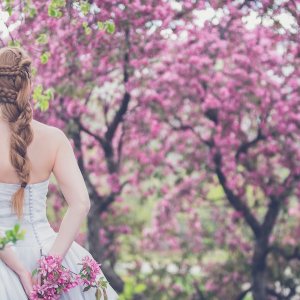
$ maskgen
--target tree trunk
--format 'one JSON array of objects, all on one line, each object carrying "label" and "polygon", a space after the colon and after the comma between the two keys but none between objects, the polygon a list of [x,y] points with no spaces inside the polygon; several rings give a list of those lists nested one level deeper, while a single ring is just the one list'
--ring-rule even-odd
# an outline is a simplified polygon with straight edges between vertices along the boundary
[{"label": "tree trunk", "polygon": [[289,189],[285,189],[285,193],[277,197],[270,195],[270,201],[267,212],[266,214],[258,236],[256,236],[256,240],[252,262],[252,284],[253,300],[267,300],[267,286],[268,282],[267,278],[267,259],[269,244],[269,239],[270,237],[280,211],[283,201],[289,193]]},{"label": "tree trunk", "polygon": [[[102,226],[101,217],[99,211],[99,203],[101,203],[99,197],[92,186],[89,179],[84,167],[83,157],[81,149],[81,138],[80,131],[77,127],[72,133],[73,141],[74,139],[75,148],[79,151],[80,155],[78,159],[78,164],[81,171],[85,180],[89,194],[91,202],[91,208],[87,217],[87,223],[88,231],[87,229],[88,245],[89,251],[97,262],[102,264],[104,256],[105,250],[102,243],[99,240],[99,231]],[[114,272],[113,268],[109,265],[105,264],[101,265],[101,269],[112,287],[116,290],[117,293],[122,293],[124,284],[121,278]]]},{"label": "tree trunk", "polygon": [[257,240],[255,245],[254,252],[252,260],[252,287],[253,299],[256,300],[267,300],[267,295],[266,286],[267,282],[266,277],[266,259],[267,247],[266,243],[260,240],[260,239],[258,240]]},{"label": "tree trunk", "polygon": [[229,202],[235,210],[242,213],[246,222],[253,232],[255,239],[254,251],[252,259],[252,291],[254,300],[267,300],[267,280],[266,275],[267,269],[267,265],[266,261],[267,257],[269,242],[269,238],[276,223],[277,218],[281,208],[281,205],[289,192],[289,188],[281,195],[276,196],[272,195],[270,196],[268,208],[263,220],[262,224],[259,223],[254,214],[246,203],[231,190],[227,187],[225,174],[222,171],[222,157],[219,152],[215,155],[214,159],[216,166],[216,171],[219,181],[223,188]]},{"label": "tree trunk", "polygon": [[115,273],[111,266],[103,263],[104,259],[103,260],[105,249],[101,240],[99,240],[99,231],[102,226],[101,218],[99,214],[95,213],[95,210],[91,210],[87,217],[88,235],[89,247],[89,251],[97,262],[101,264],[100,267],[111,286],[115,289],[117,293],[122,293],[124,286],[122,279]]}]

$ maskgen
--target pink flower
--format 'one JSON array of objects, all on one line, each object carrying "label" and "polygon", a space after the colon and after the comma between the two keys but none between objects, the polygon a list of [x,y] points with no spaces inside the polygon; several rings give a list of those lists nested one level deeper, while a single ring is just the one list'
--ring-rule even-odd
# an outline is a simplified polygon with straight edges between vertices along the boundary
[{"label": "pink flower", "polygon": [[99,264],[92,258],[88,256],[86,256],[82,259],[82,263],[79,263],[83,265],[83,266],[80,272],[81,277],[84,283],[90,285],[94,284],[96,280],[97,275],[101,273],[100,264]]},{"label": "pink flower", "polygon": [[31,300],[43,299],[52,300],[58,300],[63,292],[66,292],[79,285],[86,285],[84,291],[88,290],[91,287],[102,288],[102,289],[106,288],[107,281],[101,277],[102,280],[96,281],[97,276],[102,273],[100,266],[92,257],[85,256],[79,264],[83,265],[78,275],[62,265],[62,257],[55,255],[47,255],[41,257],[38,262],[39,263],[38,268],[33,271],[41,275],[41,285],[34,285],[30,295]]},{"label": "pink flower", "polygon": [[118,192],[120,188],[120,184],[118,174],[114,173],[109,175],[107,180],[109,185],[110,185],[110,187],[113,193],[114,192]]}]

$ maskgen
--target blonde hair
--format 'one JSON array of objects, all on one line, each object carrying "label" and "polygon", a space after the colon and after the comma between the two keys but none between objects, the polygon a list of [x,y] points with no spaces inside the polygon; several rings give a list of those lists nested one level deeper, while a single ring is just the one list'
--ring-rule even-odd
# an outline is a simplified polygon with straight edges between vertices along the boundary
[{"label": "blonde hair", "polygon": [[7,121],[11,132],[10,141],[10,160],[20,180],[21,184],[20,188],[12,195],[12,208],[19,218],[23,215],[24,189],[29,181],[30,175],[30,162],[27,153],[27,148],[33,139],[33,132],[30,125],[33,115],[32,108],[30,104],[31,90],[31,59],[22,47],[8,46],[0,49],[0,106],[2,113],[3,119]]}]

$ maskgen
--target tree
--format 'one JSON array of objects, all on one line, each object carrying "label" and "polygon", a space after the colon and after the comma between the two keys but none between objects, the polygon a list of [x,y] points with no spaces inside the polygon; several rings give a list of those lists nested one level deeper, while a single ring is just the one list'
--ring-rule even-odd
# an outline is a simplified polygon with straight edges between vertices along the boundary
[{"label": "tree", "polygon": [[[220,287],[221,283],[217,284],[217,278],[210,280],[216,283],[214,289],[219,298],[228,297],[234,291],[236,299],[242,299],[251,289],[254,300],[273,299],[288,299],[297,293],[295,288],[296,280],[287,280],[283,274],[275,275],[276,262],[273,257],[273,252],[276,248],[277,254],[295,253],[284,257],[296,258],[298,254],[298,247],[291,251],[291,246],[282,240],[281,230],[293,232],[300,225],[281,222],[288,217],[288,209],[299,196],[299,100],[299,91],[297,82],[299,77],[299,12],[294,1],[277,4],[271,1],[252,2],[248,1],[241,3],[220,1],[212,4],[219,15],[199,26],[197,18],[188,24],[184,24],[177,35],[184,38],[170,43],[166,55],[159,60],[151,78],[151,87],[141,96],[147,104],[152,102],[153,110],[162,122],[166,122],[174,132],[168,136],[179,148],[173,150],[181,155],[173,169],[183,165],[195,174],[205,172],[206,178],[199,182],[204,194],[208,192],[205,185],[213,181],[222,187],[223,197],[236,212],[232,214],[231,229],[237,232],[241,226],[246,226],[251,230],[253,242],[249,250],[250,240],[243,241],[241,236],[237,251],[244,255],[244,263],[249,265],[249,278],[252,286],[245,291],[241,290],[241,283],[245,274],[240,274],[239,289],[239,296],[231,285]],[[166,197],[160,205],[173,208],[173,201],[178,201],[178,197]],[[246,16],[256,15],[257,23],[252,29],[248,27]],[[170,218],[170,213],[177,213],[177,209],[171,209],[167,215],[163,209],[158,209],[161,226],[163,216]],[[287,29],[279,20],[283,15],[289,17],[292,25]],[[151,237],[162,230],[157,226],[152,232]],[[227,233],[220,229],[225,236],[237,234],[232,232]],[[231,241],[224,238],[222,242],[224,246]],[[244,223],[237,223],[235,219],[242,219]],[[284,287],[289,294],[284,298]],[[281,289],[276,288],[275,282],[280,284]],[[295,265],[290,262],[289,266],[294,269]],[[231,272],[238,270],[237,265]],[[272,264],[267,264],[272,258]]]},{"label": "tree", "polygon": [[[111,206],[121,194],[124,186],[134,179],[136,173],[126,174],[123,165],[123,161],[134,159],[135,155],[130,148],[124,149],[124,135],[131,125],[127,118],[129,104],[132,100],[131,92],[141,81],[134,73],[149,65],[157,54],[163,50],[163,42],[160,37],[160,32],[166,28],[176,13],[169,4],[163,1],[151,1],[146,5],[138,1],[131,1],[130,5],[125,1],[57,1],[48,1],[46,5],[40,1],[22,2],[23,8],[6,1],[6,10],[11,14],[7,22],[7,27],[21,21],[14,30],[9,30],[9,44],[20,45],[26,48],[33,58],[36,76],[33,97],[36,107],[41,109],[43,113],[36,112],[35,116],[41,120],[64,129],[72,139],[78,158],[78,163],[87,184],[92,204],[88,218],[88,237],[90,253],[99,261],[109,258],[112,266],[102,265],[103,271],[116,290],[120,292],[123,288],[123,281],[113,270],[113,266],[116,261],[117,244],[114,240],[117,234],[124,234],[124,225],[120,230],[107,230],[112,215],[122,214],[122,211],[115,212]],[[153,33],[149,31],[157,19],[163,21]],[[99,185],[109,188],[99,189]],[[110,36],[104,29],[110,33],[116,32]],[[106,92],[108,86],[110,93]]]},{"label": "tree", "polygon": [[[163,264],[157,272],[160,282],[156,281],[157,276],[148,276],[146,296],[156,299],[161,296],[179,299],[242,299],[251,291],[255,300],[288,298],[297,293],[297,260],[299,253],[295,236],[299,230],[298,214],[296,210],[299,193],[299,100],[298,78],[299,74],[299,11],[295,2],[253,1],[61,1],[55,0],[45,5],[38,1],[24,2],[22,7],[10,6],[6,7],[12,14],[7,22],[8,26],[20,19],[22,23],[9,33],[8,40],[22,44],[33,56],[36,68],[36,86],[33,97],[38,108],[45,109],[49,105],[47,112],[36,111],[36,117],[63,128],[72,139],[90,194],[92,205],[88,219],[88,238],[90,251],[98,261],[110,260],[110,265],[102,264],[103,271],[119,293],[123,288],[123,282],[113,269],[120,253],[119,236],[130,233],[133,229],[121,219],[128,213],[128,206],[117,206],[129,195],[135,195],[145,202],[151,196],[159,199],[151,226],[144,231],[145,236],[140,246],[141,257],[151,252],[176,258],[178,273],[170,275]],[[190,275],[196,259],[204,272],[202,277]],[[206,258],[212,251],[215,255],[221,251],[225,258],[220,262]],[[288,28],[280,21],[283,13],[292,21]],[[277,271],[289,266],[293,276]],[[249,18],[254,16],[258,22],[249,29]],[[202,25],[198,23],[208,14],[213,16]],[[138,261],[135,276],[141,268]]]}]

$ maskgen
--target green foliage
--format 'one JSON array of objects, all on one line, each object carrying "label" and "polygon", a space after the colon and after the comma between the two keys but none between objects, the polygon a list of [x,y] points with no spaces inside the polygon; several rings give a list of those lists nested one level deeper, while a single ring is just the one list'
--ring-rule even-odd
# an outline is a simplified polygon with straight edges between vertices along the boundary
[{"label": "green foliage", "polygon": [[37,13],[37,12],[34,6],[31,5],[31,0],[27,0],[26,2],[25,0],[23,12],[31,18],[35,17]]},{"label": "green foliage", "polygon": [[49,6],[48,7],[48,15],[55,18],[59,18],[62,17],[63,14],[61,10],[63,8],[66,6],[66,1],[64,0],[52,0]]},{"label": "green foliage", "polygon": [[[196,274],[191,271],[192,267],[199,264],[191,252],[183,255],[180,253],[163,252],[157,253],[141,252],[132,261],[132,267],[130,267],[130,274],[134,277],[137,284],[142,283],[141,292],[139,289],[138,293],[143,293],[146,299],[159,299],[163,300],[176,299],[191,299],[191,296],[194,291],[194,285],[196,281],[200,289],[204,291],[203,273]],[[132,296],[133,292],[130,292],[130,287],[129,285],[128,297],[123,297],[126,293],[125,288],[120,296],[119,300],[133,300]],[[126,274],[121,277],[126,283]],[[174,288],[175,285],[178,289],[177,292]],[[143,264],[145,268],[141,269]],[[210,300],[210,298],[206,298],[205,299]]]},{"label": "green foliage", "polygon": [[103,294],[104,300],[108,300],[107,292],[108,283],[102,275],[99,280],[98,280],[96,285],[97,287],[97,291],[96,289],[95,295],[97,300],[101,300],[102,292]]},{"label": "green foliage", "polygon": [[42,44],[47,44],[48,42],[48,35],[45,33],[41,33],[36,39],[37,43]]},{"label": "green foliage", "polygon": [[33,66],[32,65],[31,72],[33,77],[35,77],[37,73],[37,69]]},{"label": "green foliage", "polygon": [[84,29],[86,35],[92,34],[91,33],[91,29],[86,21],[82,23],[82,25]]},{"label": "green foliage", "polygon": [[223,189],[221,185],[212,185],[212,186],[207,195],[207,199],[208,199],[214,202],[218,202],[219,200],[224,198],[225,194]]},{"label": "green foliage", "polygon": [[17,46],[17,47],[21,46],[21,42],[17,40],[10,40],[8,43],[9,46]]},{"label": "green foliage", "polygon": [[124,278],[124,289],[122,294],[120,294],[118,300],[129,300],[133,299],[133,296],[137,294],[139,294],[146,290],[146,285],[141,283],[137,283],[135,278],[130,277],[126,277],[128,278]]},{"label": "green foliage", "polygon": [[90,10],[90,6],[91,6],[89,2],[85,1],[80,1],[80,9],[84,15],[87,15],[88,14]]},{"label": "green foliage", "polygon": [[49,107],[49,102],[52,98],[53,100],[53,92],[55,92],[51,88],[44,91],[42,85],[38,85],[34,90],[33,95],[33,99],[35,103],[35,108],[40,108],[42,112],[43,111],[46,111]]},{"label": "green foliage", "polygon": [[252,293],[248,293],[244,298],[244,300],[253,300]]},{"label": "green foliage", "polygon": [[43,53],[42,54],[40,58],[40,60],[42,64],[46,64],[48,61],[50,56],[50,52],[47,51]]},{"label": "green foliage", "polygon": [[107,33],[112,34],[115,32],[115,25],[114,23],[110,21],[106,21],[104,22],[98,21],[97,24],[99,30],[105,30]]},{"label": "green foliage", "polygon": [[[32,1],[30,0],[23,0],[22,3],[23,13],[27,16],[31,18],[35,17],[37,13],[37,12],[34,6],[32,6]],[[4,3],[4,10],[8,12],[9,16],[11,16],[14,8],[15,10],[16,6],[18,10],[19,9],[19,5],[15,5],[15,0],[5,0]]]},{"label": "green foliage", "polygon": [[[98,21],[97,24],[98,29],[101,30],[105,30],[107,33],[112,34],[115,32],[115,25],[114,23],[110,21],[106,21],[104,22]],[[83,27],[85,31],[86,36],[87,35],[91,34],[91,29],[87,22],[85,20],[82,24]]]},{"label": "green foliage", "polygon": [[15,0],[5,0],[4,3],[4,10],[8,12],[9,16],[13,15],[12,14],[13,7],[14,1]]},{"label": "green foliage", "polygon": [[38,269],[34,269],[31,274],[32,274],[32,277],[36,275],[38,271]]},{"label": "green foliage", "polygon": [[17,223],[13,228],[14,229],[6,230],[5,232],[5,236],[0,238],[0,250],[3,250],[6,244],[11,243],[9,242],[16,243],[18,239],[19,240],[24,239],[25,232],[27,232],[23,229],[24,230],[20,231],[20,224]]}]

